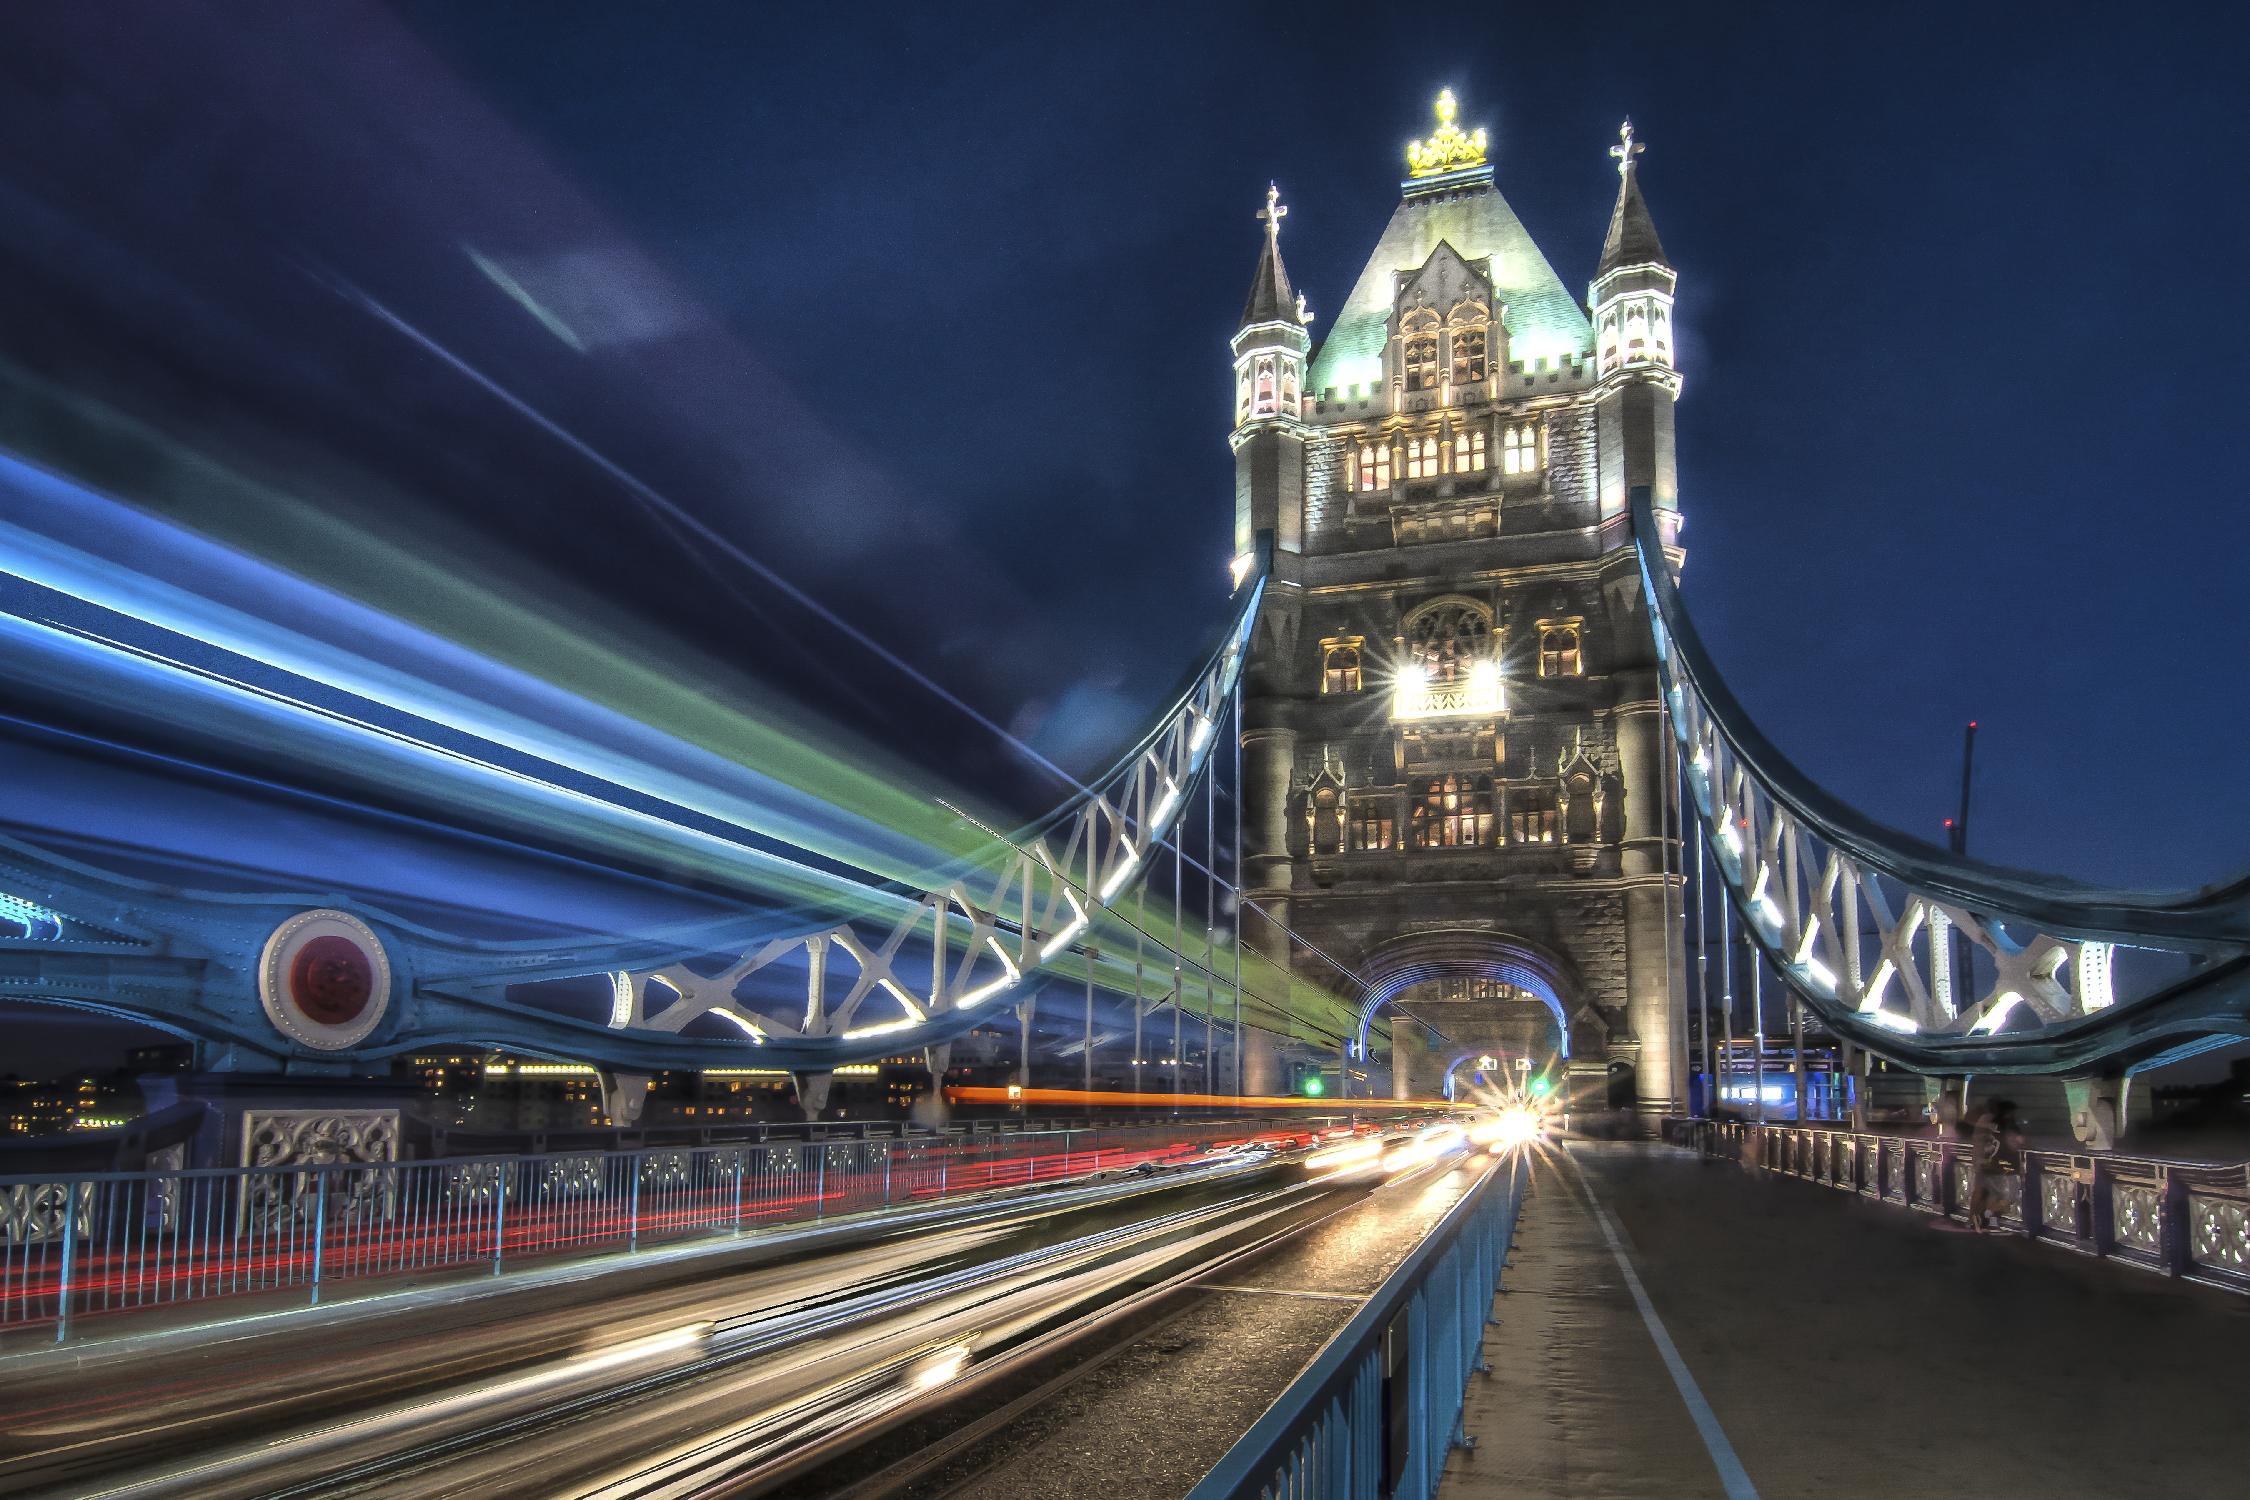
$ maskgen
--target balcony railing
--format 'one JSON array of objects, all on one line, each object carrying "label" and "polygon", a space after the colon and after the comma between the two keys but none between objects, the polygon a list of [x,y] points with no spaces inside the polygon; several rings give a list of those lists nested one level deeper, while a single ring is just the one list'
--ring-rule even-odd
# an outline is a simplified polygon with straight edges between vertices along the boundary
[{"label": "balcony railing", "polygon": [[1505,695],[1498,663],[1486,661],[1475,664],[1465,672],[1442,682],[1432,682],[1420,671],[1411,667],[1401,672],[1394,691],[1393,720],[1405,721],[1454,716],[1490,716],[1505,712]]}]

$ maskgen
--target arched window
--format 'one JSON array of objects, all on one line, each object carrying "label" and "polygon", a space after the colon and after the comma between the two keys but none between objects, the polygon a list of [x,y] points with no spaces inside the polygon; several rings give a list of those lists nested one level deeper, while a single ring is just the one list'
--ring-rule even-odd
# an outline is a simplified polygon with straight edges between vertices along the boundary
[{"label": "arched window", "polygon": [[1362,691],[1362,642],[1359,637],[1334,639],[1323,643],[1322,692],[1325,696],[1355,693]]},{"label": "arched window", "polygon": [[1575,620],[1539,622],[1539,676],[1544,677],[1575,677],[1583,674],[1583,661],[1581,641],[1581,623]]},{"label": "arched window", "polygon": [[1406,442],[1406,466],[1405,477],[1410,480],[1437,478],[1440,473],[1438,440],[1434,435],[1418,439],[1409,437]]},{"label": "arched window", "polygon": [[1510,475],[1535,473],[1540,466],[1537,428],[1531,423],[1504,429],[1502,437],[1502,473]]},{"label": "arched window", "polygon": [[1555,791],[1547,787],[1511,787],[1507,793],[1508,827],[1510,841],[1521,844],[1554,844],[1557,837],[1557,814]]},{"label": "arched window", "polygon": [[1485,471],[1486,465],[1486,434],[1481,430],[1457,432],[1454,440],[1453,469],[1455,473],[1472,473]]},{"label": "arched window", "polygon": [[1489,375],[1488,346],[1488,311],[1483,305],[1471,303],[1455,308],[1450,319],[1449,345],[1452,382],[1456,387],[1482,384]]},{"label": "arched window", "polygon": [[1428,686],[1446,686],[1465,679],[1477,663],[1492,660],[1490,617],[1480,607],[1465,600],[1447,600],[1418,612],[1407,621],[1405,646],[1407,663],[1420,669]]},{"label": "arched window", "polygon": [[1351,849],[1360,852],[1388,850],[1394,848],[1394,816],[1396,788],[1351,793],[1349,801]]},{"label": "arched window", "polygon": [[1389,488],[1391,481],[1391,453],[1387,442],[1360,443],[1358,454],[1359,490],[1372,491]]},{"label": "arched window", "polygon": [[1255,361],[1253,415],[1260,416],[1274,416],[1277,410],[1277,378],[1274,359],[1270,356],[1261,356]]},{"label": "arched window", "polygon": [[1449,774],[1418,782],[1410,815],[1410,842],[1415,849],[1483,847],[1491,843],[1494,827],[1492,782],[1490,777]]},{"label": "arched window", "polygon": [[1628,363],[1647,358],[1647,338],[1648,334],[1647,311],[1643,304],[1636,302],[1628,305],[1624,313],[1624,358]]},{"label": "arched window", "polygon": [[1408,315],[1401,325],[1400,366],[1404,390],[1409,393],[1436,390],[1439,384],[1438,361],[1438,321],[1434,312],[1423,310]]},{"label": "arched window", "polygon": [[1283,414],[1294,417],[1300,414],[1297,368],[1293,362],[1284,361],[1281,368],[1281,410]]}]

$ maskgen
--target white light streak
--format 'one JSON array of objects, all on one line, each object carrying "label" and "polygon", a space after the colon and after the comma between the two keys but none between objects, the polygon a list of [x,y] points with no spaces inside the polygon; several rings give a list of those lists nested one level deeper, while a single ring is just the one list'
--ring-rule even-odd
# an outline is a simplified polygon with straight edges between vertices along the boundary
[{"label": "white light streak", "polygon": [[731,1010],[715,1006],[709,1013],[716,1015],[740,1028],[756,1045],[763,1045],[766,1039],[765,1033],[756,1025],[747,1019]]},{"label": "white light streak", "polygon": [[926,1013],[918,1000],[893,978],[885,978],[878,981],[878,985],[893,997],[908,1013],[912,1021],[918,1022],[926,1019]]},{"label": "white light streak", "polygon": [[1989,1034],[1997,1032],[2017,1006],[2023,1003],[2024,998],[2019,992],[2011,990],[1998,995],[1983,1017],[1971,1027],[1971,1031]]},{"label": "white light streak", "polygon": [[1085,908],[1080,904],[1074,894],[1067,890],[1063,894],[1073,909],[1074,917],[1040,950],[1039,961],[1043,963],[1050,961],[1067,948],[1074,939],[1088,927],[1089,921]]},{"label": "white light streak", "polygon": [[918,1016],[913,1019],[904,1019],[846,1030],[841,1033],[843,1039],[849,1040],[888,1034],[909,1029],[916,1025],[922,1018]]}]

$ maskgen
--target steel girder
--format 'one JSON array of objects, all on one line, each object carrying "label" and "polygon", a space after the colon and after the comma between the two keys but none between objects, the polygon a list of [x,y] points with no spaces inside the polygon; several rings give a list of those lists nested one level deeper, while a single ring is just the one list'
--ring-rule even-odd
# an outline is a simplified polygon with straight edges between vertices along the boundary
[{"label": "steel girder", "polygon": [[[2250,877],[2191,892],[2152,894],[2098,887],[1971,861],[1881,826],[1822,790],[1772,747],[1722,681],[1681,602],[1647,489],[1634,490],[1631,514],[1669,721],[1704,842],[1746,932],[1785,982],[1835,1033],[1908,1067],[1927,1072],[2079,1073],[2123,1071],[2250,1035]],[[1968,965],[1960,964],[1955,933],[1975,951]]]},{"label": "steel girder", "polygon": [[[1150,735],[1072,801],[1017,839],[994,833],[991,853],[929,891],[870,884],[839,893],[834,915],[776,934],[771,918],[721,919],[628,939],[499,942],[460,938],[338,895],[201,891],[143,881],[0,838],[0,935],[0,988],[0,994],[134,1019],[214,1047],[235,1064],[323,1072],[436,1045],[487,1046],[635,1071],[746,1065],[813,1071],[950,1040],[988,1019],[1042,970],[1095,975],[1108,992],[1131,967],[1089,951],[1096,924],[1146,879],[1154,853],[1172,835],[1197,780],[1209,772],[1264,590],[1262,578],[1249,580],[1224,640]],[[525,984],[604,975],[611,999],[606,1020],[574,1016],[510,997]],[[369,996],[347,1020],[331,1026],[291,997],[297,980],[318,1000],[324,960]],[[794,987],[802,1003],[779,1015],[741,992],[756,975]],[[690,962],[726,950],[739,956],[713,973]],[[729,1023],[723,1036],[687,1034],[705,1016]]]}]

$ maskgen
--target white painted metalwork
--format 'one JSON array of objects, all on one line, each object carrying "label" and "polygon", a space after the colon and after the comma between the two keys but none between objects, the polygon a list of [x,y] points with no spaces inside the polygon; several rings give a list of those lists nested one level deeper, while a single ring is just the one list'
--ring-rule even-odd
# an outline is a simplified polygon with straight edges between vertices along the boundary
[{"label": "white painted metalwork", "polygon": [[[857,1040],[898,1033],[901,1045],[912,1045],[909,1034],[946,1015],[987,1007],[1018,988],[1029,974],[1079,951],[1103,913],[1137,887],[1186,806],[1188,791],[1207,770],[1237,681],[1261,585],[1254,585],[1230,638],[1154,734],[1128,758],[1030,838],[1015,842],[995,833],[990,863],[915,898],[887,929],[877,930],[863,920],[765,942],[715,974],[701,975],[684,963],[613,972],[609,1028],[673,1035],[706,1014],[729,1022],[757,1046],[781,1037]],[[779,1018],[737,996],[743,982],[762,970],[800,966],[806,977],[802,1017]]]},{"label": "white painted metalwork", "polygon": [[[1800,991],[1850,1009],[1869,1023],[1899,1034],[1962,1035],[2051,1026],[2109,1006],[2113,944],[2035,932],[2018,939],[2008,915],[1953,905],[1869,869],[1778,802],[1743,762],[1698,695],[1676,678],[1666,684],[1689,787],[1720,875],[1733,890],[1761,947]],[[1973,974],[1957,973],[1956,931],[1984,957]]]},{"label": "white painted metalwork", "polygon": [[1636,490],[1633,509],[1644,590],[1669,723],[1690,796],[1720,879],[1753,940],[1791,988],[1845,1038],[1926,1071],[2126,1069],[2250,1035],[2250,880],[2170,896],[2106,890],[1979,864],[1883,829],[1823,792],[1784,760],[1726,691],[1680,604],[1651,498]]}]

